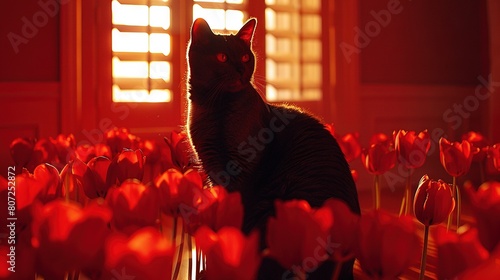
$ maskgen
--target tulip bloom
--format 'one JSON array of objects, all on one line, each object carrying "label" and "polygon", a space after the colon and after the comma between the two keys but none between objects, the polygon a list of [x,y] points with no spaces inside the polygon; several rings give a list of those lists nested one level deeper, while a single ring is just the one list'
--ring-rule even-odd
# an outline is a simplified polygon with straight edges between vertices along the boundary
[{"label": "tulip bloom", "polygon": [[137,231],[129,237],[121,234],[114,234],[109,237],[105,245],[105,270],[101,279],[141,279],[156,280],[171,279],[172,275],[173,249],[171,242],[161,235],[157,229],[150,227],[144,227]]},{"label": "tulip bloom", "polygon": [[421,167],[424,163],[428,152],[430,148],[430,136],[427,130],[422,131],[418,134],[414,131],[399,130],[398,133],[394,132],[394,140],[395,148],[399,162],[408,169],[417,168]]},{"label": "tulip bloom", "polygon": [[486,156],[486,149],[485,149],[488,145],[488,140],[481,134],[477,132],[471,131],[462,135],[462,140],[466,140],[467,141],[471,144],[472,148],[472,150],[478,149],[478,152],[474,154],[473,158],[473,162],[474,161],[480,162],[484,160]]},{"label": "tulip bloom", "polygon": [[48,163],[55,166],[59,171],[62,167],[62,164],[60,163],[58,158],[57,149],[54,143],[48,139],[42,138],[36,142],[34,147],[31,161],[29,165],[34,167],[40,164],[44,163]]},{"label": "tulip bloom", "polygon": [[464,233],[458,234],[452,231],[448,231],[445,226],[438,226],[434,232],[434,236],[437,252],[437,273],[439,279],[453,279],[467,269],[475,267],[488,259],[489,253],[482,247],[477,235],[477,230],[473,228],[467,229]]},{"label": "tulip bloom", "polygon": [[211,228],[212,230],[217,231],[223,227],[228,226],[234,227],[239,229],[242,227],[243,219],[243,206],[241,200],[241,194],[237,192],[228,193],[224,187],[216,186],[215,187],[204,189],[194,195],[195,208],[191,208],[186,205],[179,205],[180,213],[187,225],[190,232],[194,233],[198,227],[205,225]]},{"label": "tulip bloom", "polygon": [[101,156],[90,159],[87,164],[84,172],[82,178],[83,189],[86,195],[90,198],[105,197],[108,190],[110,186],[106,182],[106,178],[109,166],[110,166],[111,162],[108,158]]},{"label": "tulip bloom", "polygon": [[109,186],[122,184],[125,180],[130,179],[135,179],[140,181],[143,179],[145,158],[141,150],[135,150],[125,149],[114,158],[109,166],[107,176],[107,183]]},{"label": "tulip bloom", "polygon": [[161,209],[164,214],[175,215],[179,212],[179,208],[182,204],[183,208],[190,207],[192,208],[197,207],[197,202],[194,194],[199,194],[203,188],[201,175],[195,170],[191,169],[184,173],[182,173],[176,169],[169,169],[163,173],[154,180],[154,184],[159,190]]},{"label": "tulip bloom", "polygon": [[[18,223],[24,224],[28,225],[31,221],[31,218],[33,214],[32,208],[35,202],[38,201],[45,203],[53,200],[61,195],[59,174],[56,168],[49,164],[41,164],[35,168],[33,175],[26,170],[22,173],[16,176],[15,180],[16,184],[15,192]],[[2,190],[5,194],[5,201],[7,201],[7,182],[2,186]]]},{"label": "tulip bloom", "polygon": [[206,256],[206,280],[219,279],[232,279],[251,280],[256,279],[261,260],[259,249],[259,236],[257,231],[251,233],[247,238],[240,230],[233,227],[223,227],[216,233],[206,226],[203,226],[197,230],[195,236],[196,242]]},{"label": "tulip bloom", "polygon": [[411,265],[417,262],[420,249],[420,240],[416,232],[416,228],[412,218],[409,216],[403,216],[397,217],[381,210],[375,210],[366,214],[362,215],[359,223],[360,227],[359,246],[356,256],[359,261],[362,270],[372,279],[394,279],[400,275]]},{"label": "tulip bloom", "polygon": [[174,131],[172,131],[169,138],[164,138],[169,148],[169,152],[170,154],[167,158],[168,162],[167,165],[179,169],[180,171],[184,171],[190,169],[192,165],[190,152],[191,150],[188,138],[186,133],[182,132],[178,133]]},{"label": "tulip bloom", "polygon": [[157,224],[159,204],[158,192],[156,188],[152,186],[146,186],[135,180],[127,180],[118,187],[113,187],[109,189],[106,198],[107,203],[113,211],[113,217],[111,221],[111,226],[126,233],[131,233],[139,228],[146,226],[154,226]]},{"label": "tulip bloom", "polygon": [[378,143],[377,144],[373,144],[367,149],[363,149],[361,154],[361,158],[363,165],[367,171],[371,174],[376,175],[380,175],[386,172],[394,167],[396,162],[396,151],[386,144]]},{"label": "tulip bloom", "polygon": [[34,142],[28,139],[20,138],[16,138],[11,142],[10,147],[10,153],[12,158],[18,169],[18,173],[20,173],[23,167],[26,167],[30,161],[33,153],[34,147]]},{"label": "tulip bloom", "polygon": [[339,244],[338,248],[329,253],[331,254],[333,260],[336,261],[343,262],[354,257],[358,244],[359,220],[360,217],[352,212],[345,202],[335,198],[327,199],[322,207],[330,210],[333,214],[334,223],[330,230],[331,242],[334,244]]},{"label": "tulip bloom", "polygon": [[38,206],[38,208],[34,213],[32,245],[38,250],[40,273],[47,279],[58,279],[67,272],[84,268],[94,260],[103,246],[105,239],[109,232],[108,226],[112,213],[108,208],[98,204],[90,204],[84,208],[73,202],[60,200],[55,200],[43,206]]},{"label": "tulip bloom", "polygon": [[370,146],[374,144],[383,144],[387,146],[394,146],[394,139],[383,133],[375,133],[377,134],[373,134],[370,138],[369,143]]},{"label": "tulip bloom", "polygon": [[492,146],[488,149],[488,153],[491,160],[492,165],[497,172],[500,172],[500,143]]},{"label": "tulip bloom", "polygon": [[359,137],[359,133],[347,133],[346,135],[337,138],[338,143],[341,149],[345,156],[347,162],[351,162],[360,156],[361,152],[361,147],[358,139]]},{"label": "tulip bloom", "polygon": [[[307,202],[303,200],[294,200],[282,202],[278,200],[275,202],[276,216],[268,218],[267,233],[267,243],[270,257],[278,261],[283,268],[293,270],[297,276],[314,271],[320,264],[329,258],[327,251],[331,248],[326,248],[319,243],[326,243],[329,238],[329,231],[333,223],[333,215],[330,209],[322,208],[314,211]],[[311,258],[315,262],[310,262]]]},{"label": "tulip bloom", "polygon": [[469,171],[474,153],[472,147],[468,141],[464,140],[461,143],[457,142],[450,143],[448,140],[442,137],[439,141],[440,153],[440,160],[447,173],[454,177],[458,177],[464,175]]},{"label": "tulip bloom", "polygon": [[110,147],[113,157],[120,153],[124,149],[133,149],[137,148],[137,137],[129,132],[128,128],[121,128],[115,127],[108,130],[104,133],[106,144]]},{"label": "tulip bloom", "polygon": [[499,248],[500,240],[500,183],[495,181],[490,181],[482,184],[477,190],[470,184],[465,184],[465,189],[470,199],[476,220],[479,238],[484,247],[491,252],[497,247]]},{"label": "tulip bloom", "polygon": [[447,218],[454,209],[455,203],[452,193],[452,190],[450,186],[441,180],[435,181],[431,180],[426,174],[421,179],[415,195],[414,204],[414,213],[417,219],[423,224],[427,226],[441,223]]},{"label": "tulip bloom", "polygon": [[76,141],[74,135],[72,134],[66,135],[60,134],[54,139],[50,139],[54,144],[56,148],[58,159],[59,157],[59,161],[62,165],[67,163],[71,160],[75,158]]}]

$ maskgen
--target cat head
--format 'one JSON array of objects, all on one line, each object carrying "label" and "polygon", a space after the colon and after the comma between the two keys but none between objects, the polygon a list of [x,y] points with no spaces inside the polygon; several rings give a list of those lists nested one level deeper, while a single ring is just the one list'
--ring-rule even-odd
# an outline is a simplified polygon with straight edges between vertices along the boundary
[{"label": "cat head", "polygon": [[[189,82],[192,89],[195,87],[201,89],[201,92],[195,93],[191,90],[191,94],[205,94],[203,95],[217,94],[221,92],[230,93],[239,92],[252,85],[252,78],[255,66],[255,57],[251,48],[251,44],[257,21],[256,19],[249,19],[236,34],[226,35],[214,34],[207,22],[203,19],[199,18],[194,21],[191,30],[191,38],[189,46],[188,55],[189,71],[190,75]],[[201,98],[207,98],[210,96],[198,97]]]}]

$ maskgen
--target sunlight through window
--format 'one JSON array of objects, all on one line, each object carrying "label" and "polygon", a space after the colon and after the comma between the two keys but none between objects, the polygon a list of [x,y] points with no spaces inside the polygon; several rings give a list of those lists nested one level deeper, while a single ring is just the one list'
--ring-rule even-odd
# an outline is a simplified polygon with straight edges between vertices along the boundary
[{"label": "sunlight through window", "polygon": [[214,31],[234,31],[239,30],[243,24],[245,19],[245,0],[217,0],[213,1],[205,0],[194,0],[195,4],[193,6],[193,20],[199,18],[204,18],[209,24]]},{"label": "sunlight through window", "polygon": [[167,1],[141,0],[128,0],[124,1],[118,0],[112,0],[112,46],[113,56],[112,60],[113,74],[113,102],[170,102],[172,97],[169,89],[171,86],[171,38],[169,31],[171,21],[170,16],[170,8]]},{"label": "sunlight through window", "polygon": [[321,91],[322,81],[322,67],[321,16],[321,0],[265,0],[267,7],[265,11],[266,23],[266,78],[267,82],[266,97],[269,101],[319,101],[322,97]]}]

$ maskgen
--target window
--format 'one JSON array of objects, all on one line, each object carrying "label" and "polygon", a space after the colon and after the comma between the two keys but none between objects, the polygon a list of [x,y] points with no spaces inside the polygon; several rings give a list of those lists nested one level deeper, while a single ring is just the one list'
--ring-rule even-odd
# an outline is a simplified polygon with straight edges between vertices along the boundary
[{"label": "window", "polygon": [[204,18],[209,24],[214,31],[234,31],[239,30],[248,16],[246,14],[246,5],[249,0],[218,0],[214,1],[204,0],[194,0],[195,4],[193,6],[193,19],[200,18]]},{"label": "window", "polygon": [[321,55],[322,51],[321,36],[321,0],[266,0],[265,18],[266,22],[266,77],[267,83],[266,96],[269,101],[300,101],[321,100],[322,92],[321,78],[322,74]]},{"label": "window", "polygon": [[[171,13],[191,13],[187,18],[205,18],[215,32],[233,32],[239,29],[250,15],[250,0],[197,0],[189,1],[192,5],[192,11],[184,10],[183,5],[171,5],[172,0],[112,0],[112,48],[113,102],[170,102],[174,95],[172,90],[177,90],[172,81],[172,72],[181,68],[178,61],[171,57],[171,48],[173,47],[171,25]],[[266,98],[270,101],[320,101],[322,97],[322,39],[321,0],[252,0],[253,9],[265,10],[265,19],[259,22],[265,25],[265,45]]]},{"label": "window", "polygon": [[113,86],[112,90],[113,102],[169,102],[171,98],[171,78],[172,60],[170,56],[171,38],[169,33],[170,21],[170,9],[167,1],[147,0],[112,0],[112,49],[113,53],[112,64]]}]

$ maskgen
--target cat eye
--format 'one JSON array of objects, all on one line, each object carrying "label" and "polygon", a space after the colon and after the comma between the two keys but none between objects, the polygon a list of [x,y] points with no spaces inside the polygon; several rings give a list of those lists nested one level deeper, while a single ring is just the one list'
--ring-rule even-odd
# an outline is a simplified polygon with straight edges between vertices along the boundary
[{"label": "cat eye", "polygon": [[244,62],[248,62],[250,59],[250,58],[249,54],[244,54],[246,55],[243,55],[241,59],[243,63]]},{"label": "cat eye", "polygon": [[218,53],[216,56],[217,60],[220,62],[226,62],[227,60],[227,55],[223,53]]}]

